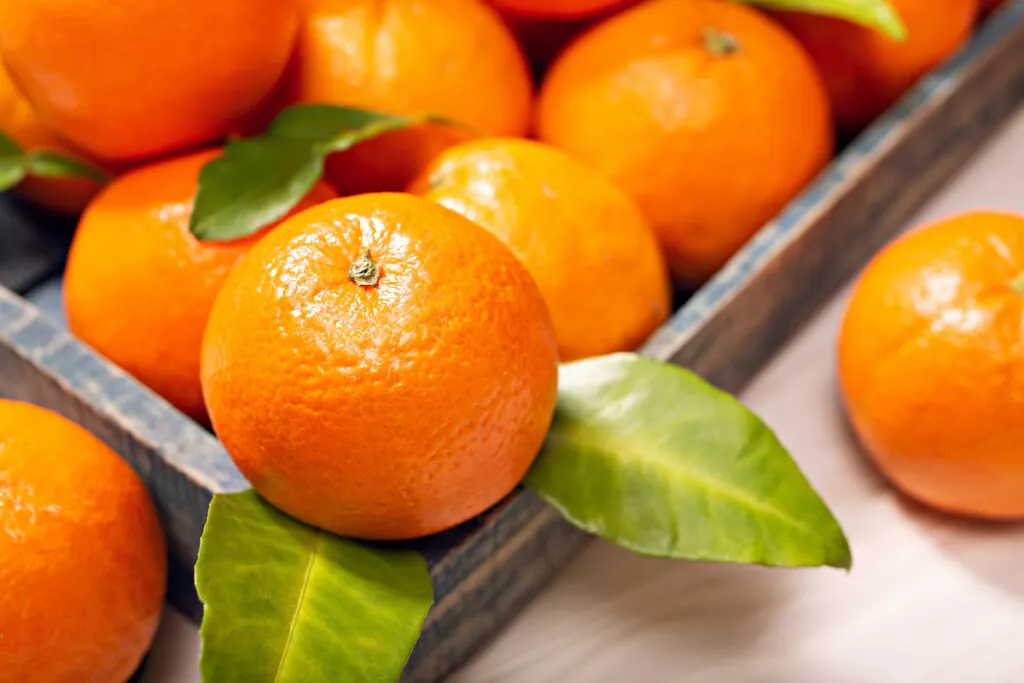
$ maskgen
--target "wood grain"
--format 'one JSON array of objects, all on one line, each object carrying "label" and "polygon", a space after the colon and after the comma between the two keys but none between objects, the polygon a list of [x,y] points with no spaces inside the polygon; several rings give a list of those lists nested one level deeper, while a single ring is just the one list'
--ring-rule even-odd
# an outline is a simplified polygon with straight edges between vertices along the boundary
[{"label": "wood grain", "polygon": [[[721,387],[735,391],[820,304],[956,170],[1024,98],[1024,2],[1017,2],[998,15],[960,56],[925,81],[891,113],[850,146],[822,177],[777,220],[768,226],[670,321],[642,350],[650,356],[689,365]],[[198,612],[187,569],[194,560],[211,493],[241,489],[247,485],[215,438],[71,337],[58,323],[11,293],[0,290],[0,395],[30,400],[69,416],[109,443],[133,465],[150,487],[164,520],[178,573],[171,597],[194,618]],[[438,600],[405,675],[408,683],[433,683],[448,674],[498,631],[588,540],[530,494],[520,493],[481,518],[420,545],[430,563]]]}]

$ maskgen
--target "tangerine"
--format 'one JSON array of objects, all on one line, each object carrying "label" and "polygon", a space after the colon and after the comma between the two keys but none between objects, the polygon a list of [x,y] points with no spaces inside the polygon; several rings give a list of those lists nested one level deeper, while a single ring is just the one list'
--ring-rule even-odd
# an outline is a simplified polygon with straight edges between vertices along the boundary
[{"label": "tangerine", "polygon": [[[140,167],[114,180],[92,202],[82,216],[70,250],[64,280],[65,305],[69,327],[76,336],[141,381],[195,420],[206,422],[199,375],[201,341],[210,307],[229,271],[269,227],[249,237],[223,242],[200,241],[188,230],[200,169],[220,151],[209,150]],[[323,183],[317,186],[294,211],[335,196]]]},{"label": "tangerine", "polygon": [[260,101],[277,80],[287,63],[297,29],[299,0],[186,0],[170,3],[159,0],[135,0],[129,3],[112,3],[105,0],[9,0],[0,5],[0,53],[15,81],[45,123],[87,153],[106,160],[136,160],[206,143],[225,135],[232,123]]},{"label": "tangerine", "polygon": [[785,11],[774,15],[805,47],[819,68],[829,93],[837,126],[847,134],[857,132],[886,110],[922,77],[942,62],[967,40],[971,33],[979,11],[978,0],[890,0],[901,18],[908,33],[902,43],[875,30],[840,19],[813,14]]},{"label": "tangerine", "polygon": [[[283,87],[283,103],[324,103],[370,109],[399,115],[430,114],[446,117],[492,135],[524,135],[529,128],[533,86],[525,58],[515,39],[495,11],[479,0],[310,0],[301,25],[295,55]],[[403,190],[421,168],[443,149],[467,137],[467,132],[439,125],[424,125],[384,134],[328,159],[327,176],[342,195],[382,190]]]},{"label": "tangerine", "polygon": [[[95,166],[99,166],[79,151],[74,149],[41,122],[33,109],[17,89],[0,61],[0,132],[8,136],[25,151],[47,150]],[[17,192],[34,203],[67,216],[79,214],[100,189],[101,185],[93,180],[82,178],[44,178],[28,176],[17,185]]]},{"label": "tangerine", "polygon": [[854,430],[871,458],[899,489],[921,502],[949,512],[992,519],[1024,518],[1024,355],[1020,332],[1024,315],[1024,218],[1000,213],[970,213],[924,227],[895,240],[868,265],[855,286],[838,338],[838,367],[844,401]]},{"label": "tangerine", "polygon": [[537,455],[552,419],[557,390],[557,352],[553,329],[538,286],[512,252],[486,230],[438,204],[406,194],[376,193],[329,201],[292,217],[258,244],[229,276],[214,306],[203,344],[202,382],[214,429],[243,474],[267,501],[302,521],[344,536],[383,540],[414,538],[438,532],[477,516],[513,490]]},{"label": "tangerine", "polygon": [[665,263],[653,232],[633,200],[603,176],[554,148],[530,140],[496,138],[467,142],[448,149],[427,168],[410,190],[464,215],[493,233],[513,250],[537,282],[552,318],[562,362],[636,348],[669,316],[672,294]]},{"label": "tangerine", "polygon": [[767,17],[748,7],[715,0],[649,0],[597,24],[562,51],[542,85],[537,121],[538,138],[570,153],[609,177],[636,200],[658,235],[675,278],[684,284],[700,284],[722,266],[761,226],[777,214],[828,162],[834,148],[827,96],[813,65],[796,41]]},{"label": "tangerine", "polygon": [[0,667],[5,681],[24,683],[117,683],[129,680],[151,643],[160,619],[166,585],[166,551],[158,516],[146,489],[133,470],[102,442],[75,424],[47,410],[19,402],[0,400],[0,530],[0,651]]}]

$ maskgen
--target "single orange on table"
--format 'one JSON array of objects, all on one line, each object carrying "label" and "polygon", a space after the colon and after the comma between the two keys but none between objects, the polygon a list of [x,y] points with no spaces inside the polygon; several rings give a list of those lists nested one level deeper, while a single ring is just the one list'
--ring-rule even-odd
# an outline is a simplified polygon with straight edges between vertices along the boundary
[{"label": "single orange on table", "polygon": [[[271,106],[299,103],[321,103],[370,109],[398,115],[434,114],[452,119],[487,134],[519,136],[529,129],[533,84],[523,52],[497,13],[480,0],[310,0],[306,8],[292,62],[278,98]],[[465,130],[438,125],[423,125],[389,133],[362,143],[327,160],[327,177],[343,195],[382,190],[403,190],[424,165],[446,147],[468,137]]]},{"label": "single orange on table", "polygon": [[940,64],[969,38],[979,11],[978,0],[890,0],[907,30],[902,43],[873,29],[835,18],[789,11],[774,13],[775,17],[803,44],[819,68],[829,92],[837,125],[846,133],[856,133],[892,105],[923,76]]},{"label": "single orange on table", "polygon": [[636,348],[669,316],[671,291],[667,270],[654,234],[635,203],[625,193],[600,174],[552,147],[528,140],[498,138],[467,142],[449,149],[431,164],[409,189],[470,218],[496,235],[520,258],[538,284],[552,317],[562,362]]},{"label": "single orange on table", "polygon": [[[25,151],[47,150],[87,164],[98,165],[81,152],[75,149],[41,122],[32,107],[16,87],[0,61],[0,132],[9,137]],[[17,188],[17,193],[36,204],[65,215],[78,215],[101,188],[100,182],[84,178],[42,178],[29,176],[20,182]]]},{"label": "single orange on table", "polygon": [[230,275],[213,308],[203,345],[202,376],[204,393],[216,433],[254,489],[275,506],[302,521],[344,536],[384,540],[423,537],[466,521],[498,502],[516,486],[538,453],[552,419],[557,390],[557,351],[553,329],[538,286],[514,254],[493,235],[460,215],[433,202],[406,194],[377,193],[330,201],[296,215],[262,240]]},{"label": "single orange on table", "polygon": [[[200,241],[188,230],[200,169],[220,152],[209,150],[137,168],[111,182],[86,209],[75,233],[64,276],[64,298],[69,327],[75,335],[141,381],[195,420],[206,422],[199,375],[201,341],[211,306],[229,271],[272,225],[249,237],[223,242]],[[320,184],[296,207],[295,212],[336,195],[325,184]]]},{"label": "single orange on table", "polygon": [[609,177],[636,200],[660,239],[675,278],[685,284],[698,285],[717,271],[758,229],[777,214],[828,163],[834,146],[826,91],[810,60],[794,39],[768,18],[748,7],[715,0],[650,0],[596,25],[571,44],[554,63],[543,84],[537,115],[538,138],[570,153]]},{"label": "single orange on table", "polygon": [[17,402],[0,400],[0,530],[0,664],[4,681],[23,683],[119,683],[127,680],[138,667],[152,641],[159,622],[166,586],[166,553],[161,526],[145,486],[128,465],[100,441],[79,426],[48,410]]},{"label": "single orange on table", "polygon": [[138,0],[118,4],[103,0],[11,0],[0,4],[0,53],[11,75],[44,122],[80,148],[97,158],[114,161],[137,160],[211,142],[227,133],[231,125],[270,92],[286,65],[297,32],[299,0],[180,0]]},{"label": "single orange on table", "polygon": [[1024,519],[1024,344],[1021,337],[1024,318],[1024,217],[998,213],[971,213],[924,227],[897,239],[870,263],[855,286],[839,335],[838,366],[844,400],[853,427],[869,456],[899,489],[923,503],[953,513],[992,519]]}]

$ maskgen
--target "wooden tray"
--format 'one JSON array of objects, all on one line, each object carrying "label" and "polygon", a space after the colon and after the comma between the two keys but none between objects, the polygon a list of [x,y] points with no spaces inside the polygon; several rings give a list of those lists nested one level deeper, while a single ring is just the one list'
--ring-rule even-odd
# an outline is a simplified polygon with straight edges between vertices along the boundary
[{"label": "wooden tray", "polygon": [[[991,19],[966,49],[923,82],[880,121],[846,148],[820,178],[675,314],[642,349],[645,354],[689,366],[719,386],[735,392],[808,317],[885,242],[960,167],[1001,122],[1024,101],[1024,0],[1018,0]],[[55,410],[86,426],[130,461],[152,490],[168,534],[172,559],[171,600],[196,619],[201,612],[192,587],[191,572],[211,493],[243,489],[247,485],[214,437],[68,335],[61,322],[59,269],[69,234],[9,198],[0,201],[0,281],[26,298],[0,286],[0,395],[32,401]],[[528,492],[519,492],[476,521],[418,544],[430,562],[437,599],[403,679],[411,683],[433,683],[457,667],[519,610],[587,540]]]}]

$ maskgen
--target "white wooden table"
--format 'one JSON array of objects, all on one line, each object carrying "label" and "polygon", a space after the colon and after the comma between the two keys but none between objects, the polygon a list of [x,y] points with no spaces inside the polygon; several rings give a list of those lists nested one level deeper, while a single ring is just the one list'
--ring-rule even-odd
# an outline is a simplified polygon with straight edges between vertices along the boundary
[{"label": "white wooden table", "polygon": [[[837,401],[833,361],[836,331],[846,297],[843,292],[752,382],[742,398],[777,431],[845,527],[854,551],[854,570],[849,574],[833,570],[780,570],[667,562],[636,557],[597,541],[491,645],[450,680],[454,683],[1021,683],[1024,679],[1024,526],[975,524],[938,516],[900,499],[867,464],[848,433]],[[913,223],[932,220],[967,210],[996,208],[1024,213],[1024,110]],[[193,627],[172,611],[167,615],[152,656],[149,683],[197,683],[198,635]]]}]

